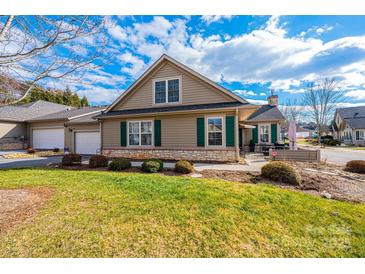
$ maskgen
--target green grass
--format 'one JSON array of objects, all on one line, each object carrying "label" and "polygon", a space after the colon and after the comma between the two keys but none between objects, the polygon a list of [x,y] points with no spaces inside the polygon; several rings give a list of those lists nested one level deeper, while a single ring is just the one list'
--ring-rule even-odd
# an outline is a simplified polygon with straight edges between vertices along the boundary
[{"label": "green grass", "polygon": [[329,200],[264,184],[254,185],[212,180],[142,174],[36,169],[15,169],[0,172],[0,188],[13,188],[37,186],[48,186],[54,189],[55,194],[42,210],[28,222],[14,228],[0,235],[0,257],[365,257],[365,205],[361,205]]}]

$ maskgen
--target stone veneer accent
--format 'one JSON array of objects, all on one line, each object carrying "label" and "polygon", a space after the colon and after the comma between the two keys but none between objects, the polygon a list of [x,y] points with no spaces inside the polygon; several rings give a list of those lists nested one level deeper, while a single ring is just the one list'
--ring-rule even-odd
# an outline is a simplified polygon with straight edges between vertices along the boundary
[{"label": "stone veneer accent", "polygon": [[189,160],[194,161],[231,162],[235,162],[235,150],[233,149],[216,150],[208,149],[151,149],[120,148],[116,149],[103,149],[102,154],[108,157],[114,158],[115,157],[122,157],[134,159],[140,159],[157,158],[165,160]]},{"label": "stone veneer accent", "polygon": [[0,143],[0,150],[19,150],[24,149],[24,143],[22,141],[10,140],[1,140]]}]

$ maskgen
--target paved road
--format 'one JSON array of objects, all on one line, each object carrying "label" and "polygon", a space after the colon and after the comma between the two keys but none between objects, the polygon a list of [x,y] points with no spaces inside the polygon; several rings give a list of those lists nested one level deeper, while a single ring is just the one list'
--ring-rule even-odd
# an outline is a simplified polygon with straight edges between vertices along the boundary
[{"label": "paved road", "polygon": [[321,149],[321,157],[322,161],[325,160],[328,162],[344,165],[349,161],[354,160],[365,160],[365,150],[355,150],[340,148],[324,148],[326,149]]}]

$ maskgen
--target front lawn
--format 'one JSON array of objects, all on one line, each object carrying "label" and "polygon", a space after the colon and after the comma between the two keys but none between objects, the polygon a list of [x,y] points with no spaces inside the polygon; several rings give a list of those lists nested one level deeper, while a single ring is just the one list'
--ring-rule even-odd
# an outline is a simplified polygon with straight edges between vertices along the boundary
[{"label": "front lawn", "polygon": [[20,188],[36,186],[51,187],[54,192],[53,196],[39,212],[31,220],[0,234],[0,257],[365,257],[365,205],[328,200],[318,197],[263,184],[254,185],[214,180],[143,174],[86,171],[33,169],[0,170],[0,188]]}]

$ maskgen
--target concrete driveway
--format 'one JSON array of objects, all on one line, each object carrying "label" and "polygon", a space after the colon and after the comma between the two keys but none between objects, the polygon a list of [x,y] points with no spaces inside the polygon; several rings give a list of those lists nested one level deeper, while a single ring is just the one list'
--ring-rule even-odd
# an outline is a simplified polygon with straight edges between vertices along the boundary
[{"label": "concrete driveway", "polygon": [[[62,156],[38,157],[36,158],[22,159],[6,159],[1,157],[1,155],[7,154],[10,153],[9,151],[5,152],[0,150],[0,169],[8,168],[27,167],[39,167],[46,166],[50,164],[59,163],[62,161]],[[82,158],[83,162],[89,160],[90,156],[91,155],[83,155]]]},{"label": "concrete driveway", "polygon": [[61,156],[54,156],[50,157],[41,157],[25,159],[5,159],[1,157],[0,158],[0,169],[6,168],[27,167],[36,167],[47,166],[48,164],[57,163],[61,162],[62,158]]}]

